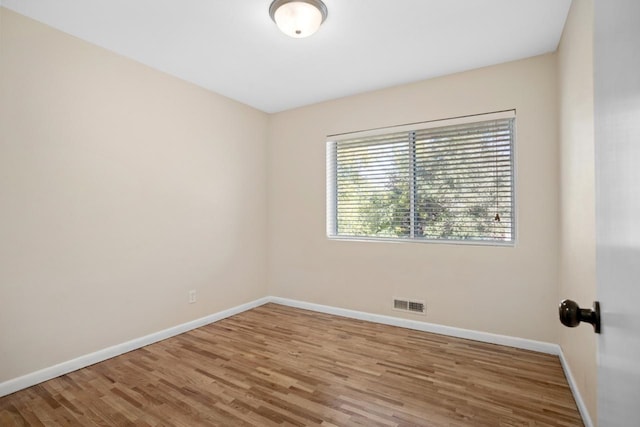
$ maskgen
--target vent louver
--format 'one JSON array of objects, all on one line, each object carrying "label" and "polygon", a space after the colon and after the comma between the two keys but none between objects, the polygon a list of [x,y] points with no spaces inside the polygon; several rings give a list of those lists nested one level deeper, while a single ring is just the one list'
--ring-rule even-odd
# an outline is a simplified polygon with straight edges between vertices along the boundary
[{"label": "vent louver", "polygon": [[395,310],[413,312],[411,313],[426,314],[426,303],[423,301],[411,300],[399,298],[393,298],[393,307]]}]

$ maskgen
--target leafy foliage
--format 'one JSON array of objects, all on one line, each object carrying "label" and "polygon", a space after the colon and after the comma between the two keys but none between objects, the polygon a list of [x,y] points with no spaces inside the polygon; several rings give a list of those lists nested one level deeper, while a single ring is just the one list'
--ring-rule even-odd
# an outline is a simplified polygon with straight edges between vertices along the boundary
[{"label": "leafy foliage", "polygon": [[354,236],[459,240],[511,240],[511,147],[510,139],[505,143],[504,130],[490,135],[464,136],[458,141],[416,140],[415,134],[409,133],[403,141],[384,142],[367,146],[361,143],[354,148],[347,144],[337,149],[337,234],[343,236]]}]

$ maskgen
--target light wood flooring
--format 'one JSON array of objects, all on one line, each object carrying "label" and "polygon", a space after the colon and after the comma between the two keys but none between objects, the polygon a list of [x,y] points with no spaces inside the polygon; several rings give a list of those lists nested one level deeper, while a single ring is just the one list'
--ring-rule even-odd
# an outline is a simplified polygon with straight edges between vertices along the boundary
[{"label": "light wood flooring", "polygon": [[0,399],[0,426],[127,426],[276,426],[353,426],[581,426],[582,422],[557,357],[533,352],[354,320],[272,304],[268,304],[246,312],[26,389]]}]

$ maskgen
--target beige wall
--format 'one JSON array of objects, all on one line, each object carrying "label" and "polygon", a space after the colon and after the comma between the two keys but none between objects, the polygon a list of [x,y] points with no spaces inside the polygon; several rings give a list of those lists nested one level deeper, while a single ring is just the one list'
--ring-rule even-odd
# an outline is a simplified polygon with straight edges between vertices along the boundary
[{"label": "beige wall", "polygon": [[[392,296],[427,300],[427,315],[408,317],[434,323],[557,343],[558,214],[558,168],[556,66],[555,54],[533,58],[323,103],[272,115],[269,126],[269,244],[268,280],[270,293],[274,295],[369,312],[397,316],[406,316],[391,309]],[[502,110],[517,109],[516,174],[518,235],[516,247],[501,247],[435,244],[329,241],[325,235],[325,135],[415,122]]]},{"label": "beige wall", "polygon": [[[266,155],[267,115],[79,40],[0,8],[0,382],[264,296],[266,291]],[[187,305],[187,292],[197,289],[198,303]]]},{"label": "beige wall", "polygon": [[[573,0],[558,52],[559,114],[561,172],[560,176],[561,210],[560,278],[559,282],[560,298],[571,298],[584,307],[590,307],[596,296],[595,247],[595,210],[593,68],[593,0]],[[596,420],[597,369],[596,364],[596,337],[591,326],[585,324],[573,329],[557,326],[560,330],[559,341],[574,377],[593,420]]]},{"label": "beige wall", "polygon": [[[574,2],[558,55],[547,55],[332,101],[273,115],[265,114],[96,47],[0,8],[0,272],[0,382],[270,294],[323,304],[562,344],[591,414],[595,420],[595,340],[587,325],[571,330],[558,327],[556,306],[560,295],[588,305],[595,298],[593,200],[593,117],[591,49],[592,0]],[[518,235],[516,247],[328,241],[325,235],[325,136],[330,134],[508,109],[517,108],[516,174]],[[428,316],[407,315],[390,309],[392,296],[426,299]],[[198,303],[186,303],[189,289],[198,289]]]}]

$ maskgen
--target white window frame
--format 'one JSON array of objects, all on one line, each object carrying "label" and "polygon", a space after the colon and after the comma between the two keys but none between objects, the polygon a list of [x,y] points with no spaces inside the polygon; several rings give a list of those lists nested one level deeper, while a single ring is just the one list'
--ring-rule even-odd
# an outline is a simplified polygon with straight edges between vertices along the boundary
[{"label": "white window frame", "polygon": [[[515,126],[516,110],[506,110],[492,113],[474,115],[395,126],[341,134],[329,135],[326,140],[326,229],[327,237],[332,240],[363,241],[402,242],[411,243],[433,243],[502,246],[515,246],[517,238],[516,179],[516,131]],[[337,210],[336,143],[349,140],[379,136],[404,132],[408,133],[427,129],[487,121],[500,119],[513,119],[513,126],[510,150],[511,194],[511,240],[493,240],[445,238],[441,239],[425,238],[415,238],[414,233],[413,221],[416,216],[412,213],[415,208],[413,186],[410,192],[411,201],[410,206],[411,211],[410,218],[412,223],[410,229],[411,236],[405,237],[351,236],[337,235]]]}]

